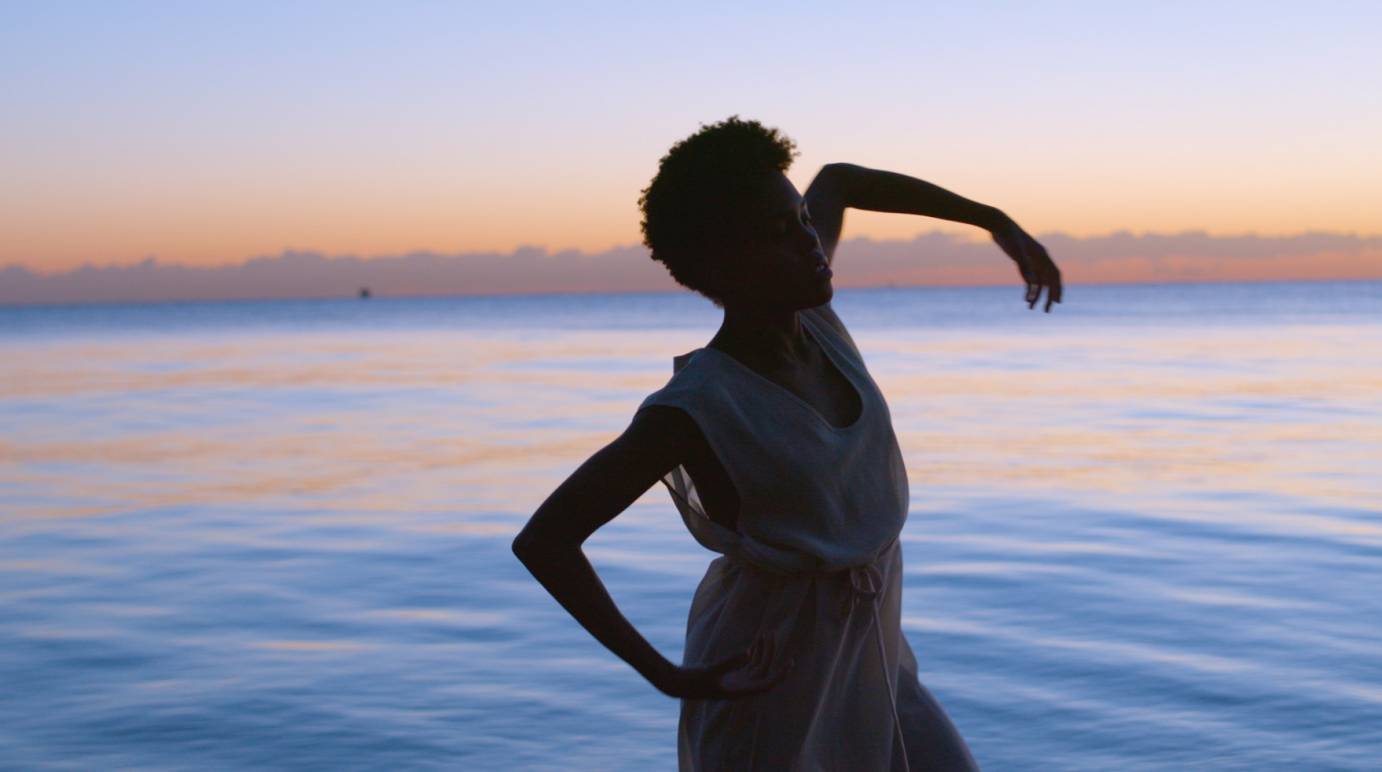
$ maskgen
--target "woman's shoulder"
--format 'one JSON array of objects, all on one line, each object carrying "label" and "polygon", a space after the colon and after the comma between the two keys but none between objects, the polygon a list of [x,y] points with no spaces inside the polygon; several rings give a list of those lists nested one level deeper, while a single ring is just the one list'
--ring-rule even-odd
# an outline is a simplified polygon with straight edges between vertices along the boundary
[{"label": "woman's shoulder", "polygon": [[651,405],[658,404],[686,409],[705,400],[708,394],[720,388],[720,383],[712,371],[713,356],[706,353],[705,348],[700,348],[673,357],[673,373],[664,385],[647,396],[640,405],[638,409]]}]

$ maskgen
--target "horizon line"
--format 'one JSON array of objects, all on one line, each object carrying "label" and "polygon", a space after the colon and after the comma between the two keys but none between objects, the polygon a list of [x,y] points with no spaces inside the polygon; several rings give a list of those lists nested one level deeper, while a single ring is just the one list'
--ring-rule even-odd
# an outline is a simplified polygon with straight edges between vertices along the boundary
[{"label": "horizon line", "polygon": [[[39,276],[50,277],[87,269],[129,268],[151,263],[166,267],[180,267],[192,269],[217,269],[243,266],[253,261],[301,255],[318,256],[328,260],[350,259],[364,261],[395,259],[416,256],[453,257],[517,255],[521,253],[540,252],[550,256],[571,253],[591,255],[622,250],[647,249],[642,241],[614,242],[599,249],[571,246],[558,247],[548,244],[519,243],[507,249],[493,248],[464,249],[453,251],[435,248],[416,248],[367,255],[355,252],[332,253],[312,247],[284,246],[275,254],[267,252],[252,254],[232,261],[200,263],[163,257],[153,252],[135,260],[98,263],[88,260],[71,267],[50,270],[18,261],[0,264],[0,272],[17,269]],[[1216,239],[1277,239],[1316,236],[1336,236],[1363,240],[1382,239],[1382,230],[1371,232],[1356,230],[1305,229],[1275,233],[1252,230],[1239,232],[1214,232],[1205,228],[1188,228],[1177,230],[1138,230],[1124,227],[1101,232],[1079,235],[1063,230],[1049,230],[1033,235],[1039,241],[1046,238],[1066,238],[1082,240],[1101,239],[1124,235],[1136,238],[1156,237],[1206,237]],[[987,233],[941,227],[934,227],[907,237],[878,237],[862,234],[841,238],[839,242],[907,243],[938,235],[966,242],[986,243]]]},{"label": "horizon line", "polygon": [[[559,296],[609,296],[698,294],[691,289],[679,286],[671,289],[626,290],[569,290],[459,293],[451,292],[429,293],[370,294],[368,298],[352,295],[253,296],[212,298],[165,298],[146,300],[85,300],[12,302],[0,300],[0,308],[18,308],[80,306],[113,306],[181,304],[258,303],[317,301],[368,302],[378,300],[406,300],[488,298],[534,298]],[[1208,279],[1163,281],[1093,281],[1062,285],[1067,289],[1072,286],[1121,287],[1224,285],[1382,283],[1382,278],[1374,277],[1353,278],[1268,278],[1251,280],[1235,279]],[[834,293],[859,291],[932,289],[937,290],[984,289],[1008,287],[1017,290],[1023,287],[1022,282],[1008,283],[936,284],[911,284],[891,283],[835,287]]]}]

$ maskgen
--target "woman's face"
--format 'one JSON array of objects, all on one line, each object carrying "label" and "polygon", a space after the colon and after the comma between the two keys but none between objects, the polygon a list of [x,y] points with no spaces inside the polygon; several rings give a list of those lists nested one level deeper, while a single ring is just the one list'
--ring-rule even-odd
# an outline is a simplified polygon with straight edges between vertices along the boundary
[{"label": "woman's face", "polygon": [[732,241],[723,254],[720,267],[723,284],[721,298],[727,307],[732,304],[766,310],[794,310],[822,305],[832,299],[831,271],[804,201],[785,174],[775,172],[753,187],[743,198]]}]

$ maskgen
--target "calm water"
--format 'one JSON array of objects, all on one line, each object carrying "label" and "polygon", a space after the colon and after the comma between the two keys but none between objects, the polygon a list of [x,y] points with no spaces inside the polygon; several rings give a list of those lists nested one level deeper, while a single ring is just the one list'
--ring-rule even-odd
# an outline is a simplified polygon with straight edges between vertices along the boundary
[{"label": "calm water", "polygon": [[[509,540],[554,486],[626,425],[639,401],[669,377],[672,356],[702,345],[719,323],[715,308],[691,295],[226,303],[0,308],[0,768],[673,769],[677,708],[586,634],[511,557]],[[840,291],[835,302],[890,402],[914,495],[905,534],[904,628],[922,672],[987,770],[1377,769],[1382,763],[1382,283],[1074,287],[1054,314],[1027,311],[1015,289]],[[627,616],[667,656],[678,660],[691,593],[712,555],[694,544],[660,486],[591,539],[586,552]]]}]

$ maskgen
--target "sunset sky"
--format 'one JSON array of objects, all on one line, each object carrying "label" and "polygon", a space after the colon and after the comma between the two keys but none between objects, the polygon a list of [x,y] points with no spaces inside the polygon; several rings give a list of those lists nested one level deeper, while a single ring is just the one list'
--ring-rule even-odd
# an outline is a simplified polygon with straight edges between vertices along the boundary
[{"label": "sunset sky", "polygon": [[[0,14],[0,262],[44,272],[157,260],[203,266],[229,264],[290,249],[359,256],[512,250],[523,245],[598,251],[639,242],[636,200],[669,144],[707,123],[735,113],[783,128],[803,150],[790,176],[802,188],[826,161],[847,161],[912,174],[1007,211],[1031,232],[1087,237],[1113,232],[1290,235],[1314,230],[1369,236],[1382,233],[1382,7],[1375,3],[815,3],[568,3],[4,3]],[[909,238],[938,224],[921,218],[850,214],[846,237]]]}]

